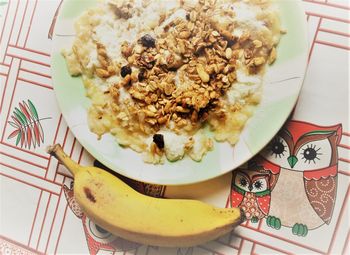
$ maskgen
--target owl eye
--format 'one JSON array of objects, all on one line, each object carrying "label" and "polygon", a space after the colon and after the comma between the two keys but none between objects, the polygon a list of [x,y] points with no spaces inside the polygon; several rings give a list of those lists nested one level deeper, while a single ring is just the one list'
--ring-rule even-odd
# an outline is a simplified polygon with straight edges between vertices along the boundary
[{"label": "owl eye", "polygon": [[326,138],[321,140],[314,140],[304,144],[296,151],[294,155],[296,156],[298,160],[294,167],[294,171],[303,171],[319,169],[327,167],[331,164],[333,157],[336,156],[336,151],[333,151],[330,141]]},{"label": "owl eye", "polygon": [[263,185],[261,181],[259,180],[260,181],[256,181],[254,184],[254,188],[259,189],[257,190],[261,190]]},{"label": "owl eye", "polygon": [[93,222],[89,220],[85,223],[87,223],[88,231],[93,238],[98,241],[103,243],[107,243],[110,241],[115,239],[115,237],[104,229]]},{"label": "owl eye", "polygon": [[290,149],[288,144],[285,139],[282,136],[278,135],[271,140],[271,142],[262,150],[261,154],[263,157],[272,163],[279,166],[284,166],[285,162],[287,162],[287,159],[290,155]]},{"label": "owl eye", "polygon": [[271,155],[275,155],[276,159],[278,157],[280,158],[285,155],[284,154],[286,151],[286,146],[283,141],[280,137],[275,137],[271,143],[270,142],[269,150],[270,148]]},{"label": "owl eye", "polygon": [[242,177],[241,179],[240,177],[240,184],[242,187],[246,187],[248,183],[246,179]]},{"label": "owl eye", "polygon": [[322,155],[321,151],[320,153],[321,148],[317,148],[316,145],[310,144],[306,146],[308,147],[304,149],[303,148],[302,155],[303,155],[302,159],[306,160],[303,162],[311,164],[311,161],[316,164],[316,160],[320,160],[319,155]]},{"label": "owl eye", "polygon": [[240,173],[237,173],[235,177],[234,185],[240,189],[245,191],[248,192],[249,192],[249,188],[248,188],[250,184],[249,179],[244,175]]},{"label": "owl eye", "polygon": [[252,188],[251,192],[256,193],[264,191],[268,189],[268,184],[266,179],[262,178],[255,180],[251,188]]}]

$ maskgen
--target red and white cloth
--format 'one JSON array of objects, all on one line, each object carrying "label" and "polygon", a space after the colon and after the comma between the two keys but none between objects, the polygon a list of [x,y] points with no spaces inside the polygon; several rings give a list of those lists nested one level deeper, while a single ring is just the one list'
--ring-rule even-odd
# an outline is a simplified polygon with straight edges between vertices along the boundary
[{"label": "red and white cloth", "polygon": [[[309,29],[310,47],[309,66],[302,93],[292,119],[322,126],[342,125],[341,138],[337,146],[338,154],[337,187],[333,213],[329,224],[309,231],[306,237],[294,236],[289,228],[273,229],[268,227],[265,217],[256,223],[248,222],[241,225],[232,233],[212,242],[191,248],[167,249],[134,244],[110,235],[87,218],[75,203],[71,188],[72,178],[65,168],[46,154],[45,147],[50,144],[61,143],[66,151],[75,159],[85,164],[93,164],[93,159],[81,146],[70,132],[55,101],[50,72],[50,52],[55,21],[61,0],[0,0],[0,113],[0,254],[160,254],[181,254],[185,255],[208,254],[350,254],[350,248],[350,146],[349,99],[350,3],[346,0],[304,0]],[[132,186],[145,193],[157,196],[197,198],[218,206],[227,206],[231,191],[232,174],[230,173],[209,182],[182,187],[169,187],[150,185],[129,181]],[[32,128],[19,137],[21,120]]]}]

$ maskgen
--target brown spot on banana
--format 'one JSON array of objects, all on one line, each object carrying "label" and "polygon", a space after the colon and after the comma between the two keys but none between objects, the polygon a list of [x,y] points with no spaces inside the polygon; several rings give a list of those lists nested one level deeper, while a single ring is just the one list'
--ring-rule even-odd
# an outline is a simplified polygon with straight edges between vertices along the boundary
[{"label": "brown spot on banana", "polygon": [[89,200],[94,203],[96,202],[96,200],[90,189],[86,187],[84,187],[84,192],[88,200]]}]

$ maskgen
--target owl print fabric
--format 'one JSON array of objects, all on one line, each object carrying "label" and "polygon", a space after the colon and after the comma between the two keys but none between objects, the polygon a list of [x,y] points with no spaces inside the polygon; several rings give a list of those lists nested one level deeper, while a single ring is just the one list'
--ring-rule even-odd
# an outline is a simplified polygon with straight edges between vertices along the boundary
[{"label": "owl print fabric", "polygon": [[331,219],[335,202],[337,182],[338,155],[337,150],[342,134],[342,128],[341,124],[333,126],[321,126],[299,121],[291,120],[287,123],[258,156],[249,161],[247,165],[233,172],[231,199],[231,207],[239,206],[245,211],[247,219],[255,223],[258,219],[265,218],[269,227],[279,229],[283,226],[291,228],[294,235],[306,236],[308,231],[329,223]]},{"label": "owl print fabric", "polygon": [[275,175],[269,171],[264,169],[261,165],[258,166],[255,161],[249,161],[247,169],[241,168],[233,172],[232,191],[230,199],[232,207],[241,207],[245,213],[247,219],[256,222],[265,217],[269,214],[271,198],[271,190],[273,189],[275,182]]}]

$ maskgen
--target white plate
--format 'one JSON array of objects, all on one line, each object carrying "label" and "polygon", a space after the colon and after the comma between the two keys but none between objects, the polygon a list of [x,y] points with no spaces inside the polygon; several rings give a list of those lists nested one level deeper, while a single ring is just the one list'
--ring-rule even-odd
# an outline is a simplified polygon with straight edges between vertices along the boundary
[{"label": "white plate", "polygon": [[104,135],[101,140],[97,140],[96,135],[90,132],[87,123],[87,110],[90,104],[89,99],[85,97],[85,91],[80,77],[74,78],[68,74],[65,61],[60,52],[63,47],[68,47],[74,37],[73,22],[85,10],[95,4],[98,0],[82,1],[67,0],[63,2],[57,22],[53,39],[52,64],[52,75],[55,93],[63,115],[71,130],[82,145],[98,160],[105,165],[124,176],[144,182],[167,185],[173,185],[188,184],[211,179],[232,170],[247,161],[257,153],[269,142],[282,126],[291,112],[297,100],[302,84],[306,68],[308,47],[306,25],[306,19],[302,5],[300,1],[276,1],[281,13],[282,25],[288,32],[282,38],[278,48],[278,59],[268,70],[265,79],[263,98],[256,112],[246,125],[236,146],[232,147],[226,143],[214,143],[214,150],[208,153],[201,162],[195,162],[188,158],[173,163],[167,162],[163,165],[153,165],[144,163],[140,154],[128,149],[120,147],[112,135]]}]

